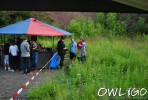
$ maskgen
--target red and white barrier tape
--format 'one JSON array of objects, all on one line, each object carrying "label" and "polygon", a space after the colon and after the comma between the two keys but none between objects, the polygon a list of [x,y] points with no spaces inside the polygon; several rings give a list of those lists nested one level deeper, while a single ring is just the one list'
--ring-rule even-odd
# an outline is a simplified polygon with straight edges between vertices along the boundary
[{"label": "red and white barrier tape", "polygon": [[35,77],[48,65],[46,64],[50,64],[49,63],[54,57],[57,53],[57,51],[50,60],[37,72],[33,77],[29,79],[29,81],[24,84],[21,89],[20,89],[15,93],[13,95],[9,100],[12,100],[16,98],[23,90],[24,89],[28,86],[30,82],[32,82]]}]

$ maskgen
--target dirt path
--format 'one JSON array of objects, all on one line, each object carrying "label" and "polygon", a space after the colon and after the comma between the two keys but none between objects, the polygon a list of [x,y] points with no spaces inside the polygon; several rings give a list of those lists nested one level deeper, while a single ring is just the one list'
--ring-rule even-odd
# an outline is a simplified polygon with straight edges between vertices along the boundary
[{"label": "dirt path", "polygon": [[[14,72],[6,71],[0,68],[0,100],[6,100],[10,99],[13,94],[19,90],[22,86],[24,84],[34,75],[30,74],[22,74],[19,70],[18,72]],[[19,100],[26,100],[28,91],[40,84],[47,82],[45,81],[50,81],[51,78],[57,74],[59,74],[60,70],[58,70],[44,69],[43,71],[42,69],[42,73],[41,71],[37,77],[35,77],[35,78],[18,96]]]}]

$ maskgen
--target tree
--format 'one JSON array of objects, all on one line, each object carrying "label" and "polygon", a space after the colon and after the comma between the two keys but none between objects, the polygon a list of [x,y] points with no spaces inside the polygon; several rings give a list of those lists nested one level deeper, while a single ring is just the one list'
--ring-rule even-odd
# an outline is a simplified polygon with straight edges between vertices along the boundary
[{"label": "tree", "polygon": [[7,12],[3,11],[0,11],[0,27],[3,27],[9,24],[10,22],[10,18]]}]

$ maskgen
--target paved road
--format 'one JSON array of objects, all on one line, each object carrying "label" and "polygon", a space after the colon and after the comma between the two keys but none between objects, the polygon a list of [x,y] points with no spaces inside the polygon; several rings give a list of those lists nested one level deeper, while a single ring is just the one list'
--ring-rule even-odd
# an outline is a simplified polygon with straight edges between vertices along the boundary
[{"label": "paved road", "polygon": [[[19,72],[14,72],[6,71],[0,68],[0,100],[7,100],[11,98],[13,94],[19,90],[22,86],[24,84],[34,75],[31,74],[26,74],[28,75],[21,73],[23,72],[17,71]],[[28,91],[40,84],[42,84],[46,82],[51,80],[51,78],[57,74],[59,74],[60,70],[54,70],[48,69],[44,69],[43,71],[42,69],[42,73],[41,71],[37,77],[35,77],[35,78],[23,91],[19,94],[18,98],[22,98],[18,100],[27,100],[24,98],[26,98]]]}]

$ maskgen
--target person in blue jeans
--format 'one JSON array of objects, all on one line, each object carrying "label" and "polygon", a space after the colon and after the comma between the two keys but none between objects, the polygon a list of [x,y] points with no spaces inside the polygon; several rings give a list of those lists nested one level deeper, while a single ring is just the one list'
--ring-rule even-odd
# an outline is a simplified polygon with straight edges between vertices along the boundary
[{"label": "person in blue jeans", "polygon": [[33,70],[37,69],[38,55],[38,47],[36,41],[32,40],[32,68]]}]

